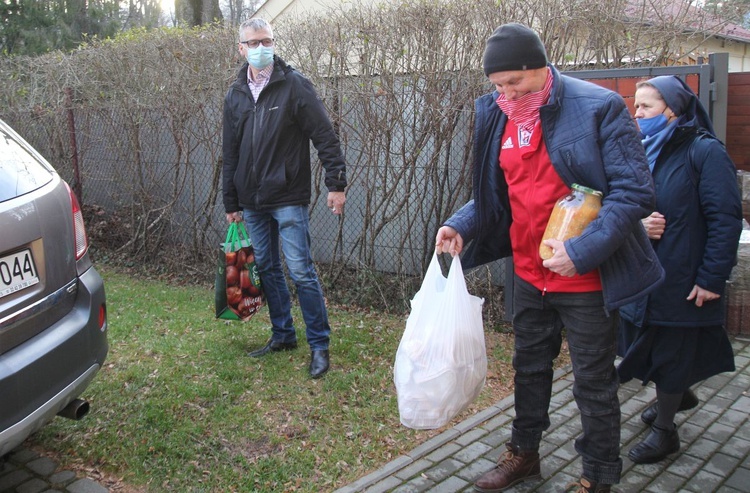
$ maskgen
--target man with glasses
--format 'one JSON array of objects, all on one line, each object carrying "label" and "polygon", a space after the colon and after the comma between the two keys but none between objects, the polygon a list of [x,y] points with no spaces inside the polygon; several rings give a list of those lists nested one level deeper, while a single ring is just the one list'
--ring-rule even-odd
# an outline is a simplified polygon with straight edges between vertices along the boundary
[{"label": "man with glasses", "polygon": [[330,328],[321,286],[311,257],[308,208],[311,200],[311,171],[310,140],[315,147],[325,170],[325,184],[328,190],[327,205],[334,215],[343,213],[346,185],[345,162],[339,140],[323,105],[310,81],[273,53],[275,45],[272,28],[265,20],[256,18],[243,22],[239,29],[238,53],[246,60],[225,97],[223,116],[223,199],[227,219],[230,223],[245,221],[252,242],[272,325],[272,336],[265,346],[249,353],[250,357],[260,357],[270,353],[295,349],[298,343],[291,313],[291,300],[280,257],[283,252],[289,273],[295,285],[311,352],[309,373],[313,379],[323,376],[329,370],[329,342]]}]

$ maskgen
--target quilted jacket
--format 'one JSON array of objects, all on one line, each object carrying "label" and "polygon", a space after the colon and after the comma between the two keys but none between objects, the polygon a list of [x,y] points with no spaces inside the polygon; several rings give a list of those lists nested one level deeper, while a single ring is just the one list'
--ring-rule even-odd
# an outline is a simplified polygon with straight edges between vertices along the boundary
[{"label": "quilted jacket", "polygon": [[[737,249],[742,227],[742,215],[741,198],[736,177],[736,169],[720,141],[709,134],[697,131],[695,127],[678,127],[661,151],[654,166],[653,177],[657,194],[656,210],[665,216],[666,226],[661,239],[653,241],[653,246],[666,272],[666,281],[660,289],[621,309],[622,317],[637,325],[678,326],[687,327],[723,325],[725,320],[723,296],[727,280],[736,261]],[[695,284],[723,297],[707,302],[700,308],[686,299]]]},{"label": "quilted jacket", "polygon": [[[565,241],[566,249],[578,272],[585,273],[598,268],[602,283],[605,306],[610,311],[655,289],[663,279],[664,273],[640,221],[654,210],[655,202],[654,188],[644,151],[633,120],[619,95],[594,84],[563,75],[550,66],[554,78],[550,102],[539,109],[544,141],[553,166],[567,186],[577,183],[603,192],[602,210],[581,236]],[[495,103],[499,93],[495,92],[476,99],[475,108],[473,199],[444,223],[456,229],[469,244],[464,254],[463,265],[468,268],[512,255],[509,228],[512,220],[506,182],[498,161],[500,141],[507,118]]]}]

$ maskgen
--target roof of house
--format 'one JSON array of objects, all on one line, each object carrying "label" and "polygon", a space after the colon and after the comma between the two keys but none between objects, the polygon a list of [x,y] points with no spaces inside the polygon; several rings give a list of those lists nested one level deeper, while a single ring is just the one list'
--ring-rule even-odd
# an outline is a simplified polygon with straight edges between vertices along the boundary
[{"label": "roof of house", "polygon": [[681,24],[686,31],[705,34],[750,44],[750,30],[726,20],[708,11],[695,6],[691,2],[683,0],[628,0],[625,10],[625,15],[629,20],[637,22],[645,22],[649,24],[666,23]]}]

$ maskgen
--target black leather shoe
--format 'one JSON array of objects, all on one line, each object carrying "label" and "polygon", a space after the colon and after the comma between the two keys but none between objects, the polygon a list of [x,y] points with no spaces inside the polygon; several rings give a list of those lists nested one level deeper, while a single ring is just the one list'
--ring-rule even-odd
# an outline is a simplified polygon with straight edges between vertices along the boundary
[{"label": "black leather shoe", "polygon": [[297,341],[293,342],[287,343],[275,341],[271,338],[265,346],[257,350],[248,353],[247,355],[250,357],[260,357],[265,355],[271,352],[276,352],[297,349]]},{"label": "black leather shoe", "polygon": [[[678,412],[693,409],[699,404],[699,400],[692,390],[689,389],[683,393],[682,399],[677,410]],[[641,415],[641,420],[649,426],[653,424],[656,419],[658,411],[656,402],[655,402],[643,411]]]},{"label": "black leather shoe", "polygon": [[669,455],[679,451],[680,447],[680,442],[676,426],[669,430],[661,429],[653,425],[645,440],[638,444],[629,451],[628,456],[635,464],[649,464],[659,462]]},{"label": "black leather shoe", "polygon": [[311,360],[309,370],[310,376],[315,379],[323,376],[328,371],[330,362],[329,361],[329,350],[315,350],[311,352]]}]

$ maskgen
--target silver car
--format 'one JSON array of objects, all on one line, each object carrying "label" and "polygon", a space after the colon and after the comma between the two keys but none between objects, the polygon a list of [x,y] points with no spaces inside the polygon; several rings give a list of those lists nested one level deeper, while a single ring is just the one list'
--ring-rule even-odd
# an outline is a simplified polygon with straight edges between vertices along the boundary
[{"label": "silver car", "polygon": [[6,124],[0,120],[0,459],[56,415],[79,419],[88,412],[88,403],[80,397],[102,365],[108,352],[107,333],[107,315],[103,280],[93,266],[88,253],[88,241],[78,200],[67,184],[48,162]]}]

